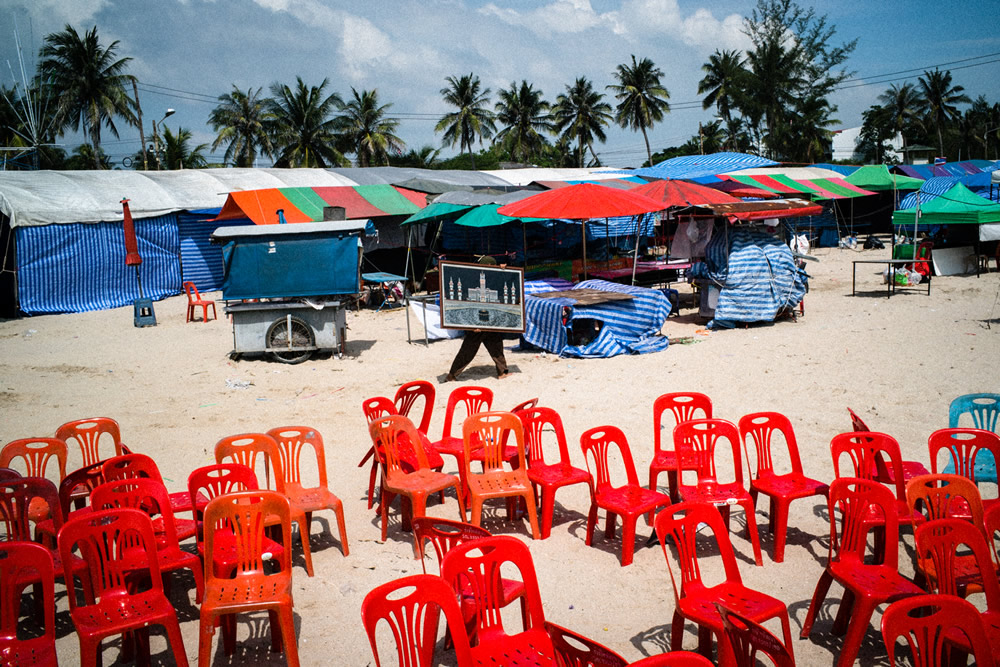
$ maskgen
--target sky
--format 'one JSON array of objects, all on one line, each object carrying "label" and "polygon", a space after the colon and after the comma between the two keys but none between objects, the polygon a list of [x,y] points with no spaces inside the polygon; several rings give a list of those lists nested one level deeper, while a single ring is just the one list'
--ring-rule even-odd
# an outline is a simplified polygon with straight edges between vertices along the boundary
[{"label": "sky", "polygon": [[[96,25],[103,45],[118,40],[117,54],[130,57],[129,72],[137,77],[148,142],[152,121],[161,119],[169,108],[177,110],[164,124],[191,130],[196,143],[212,143],[215,135],[207,120],[219,97],[234,88],[267,90],[275,82],[293,85],[298,75],[310,86],[329,80],[327,90],[349,98],[351,90],[377,89],[380,102],[393,104],[388,113],[401,121],[397,133],[410,148],[442,147],[433,125],[450,109],[440,97],[447,77],[475,73],[492,93],[525,79],[551,101],[579,76],[589,77],[600,92],[614,81],[615,68],[633,56],[650,59],[664,72],[661,81],[670,93],[671,113],[649,133],[653,152],[683,143],[715,114],[701,109],[697,88],[702,66],[715,50],[748,48],[742,22],[756,2],[727,0],[370,0],[366,2],[331,0],[0,0],[0,82],[8,86],[21,81],[14,35],[16,26],[26,70],[32,72],[44,37],[70,23],[81,34]],[[833,42],[859,41],[846,66],[856,75],[831,97],[843,129],[861,125],[861,115],[892,82],[915,81],[924,69],[949,69],[972,99],[983,94],[991,104],[1000,101],[1000,23],[997,0],[908,0],[904,2],[841,0],[799,0],[838,29]],[[639,166],[646,158],[642,135],[610,127],[607,143],[595,147],[604,165],[619,167]],[[138,129],[120,126],[119,140],[104,132],[101,144],[116,166],[140,148]],[[68,152],[82,139],[76,134],[62,138]],[[457,147],[443,147],[441,156],[457,154]],[[222,147],[212,161],[221,162]]]}]

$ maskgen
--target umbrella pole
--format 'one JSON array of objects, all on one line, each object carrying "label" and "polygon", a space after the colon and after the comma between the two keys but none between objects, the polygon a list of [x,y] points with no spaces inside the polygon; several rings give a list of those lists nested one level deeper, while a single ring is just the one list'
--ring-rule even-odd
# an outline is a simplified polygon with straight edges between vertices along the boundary
[{"label": "umbrella pole", "polygon": [[585,281],[587,278],[587,262],[586,239],[586,220],[581,221],[582,239],[582,246],[583,254],[582,259],[583,277]]},{"label": "umbrella pole", "polygon": [[635,249],[633,257],[633,267],[631,284],[634,286],[636,282],[637,260],[640,238],[641,215],[636,215],[636,240]]},{"label": "umbrella pole", "polygon": [[139,269],[140,265],[135,265],[135,269],[139,290],[139,295],[140,299],[145,298],[144,295],[142,284],[140,271]]},{"label": "umbrella pole", "polygon": [[[409,225],[407,231],[407,250],[404,267],[404,276],[408,275],[411,268],[412,236],[412,225]],[[415,274],[413,277],[413,284],[416,286]]]},{"label": "umbrella pole", "polygon": [[528,263],[527,249],[526,236],[526,224],[522,219],[522,241],[523,261],[523,265],[525,269],[527,269]]},{"label": "umbrella pole", "polygon": [[[434,249],[441,234],[441,229],[443,225],[443,220],[438,225],[434,238],[430,247],[426,266],[425,265],[424,277],[430,268],[433,258]],[[424,279],[421,282],[421,287],[423,287]]]}]

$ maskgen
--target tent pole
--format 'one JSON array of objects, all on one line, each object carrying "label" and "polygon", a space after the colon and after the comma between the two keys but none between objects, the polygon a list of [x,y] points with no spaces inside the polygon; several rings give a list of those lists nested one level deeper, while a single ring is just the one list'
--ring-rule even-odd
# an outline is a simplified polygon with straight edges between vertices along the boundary
[{"label": "tent pole", "polygon": [[443,224],[443,220],[438,222],[438,227],[431,245],[428,250],[429,252],[424,274],[424,279],[421,280],[421,286],[422,288],[425,281],[427,271],[428,271],[433,260],[434,249],[440,236]]},{"label": "tent pole", "polygon": [[582,220],[581,223],[582,236],[583,264],[582,266],[583,270],[583,277],[585,281],[587,278],[587,263],[586,240],[586,220]]},{"label": "tent pole", "polygon": [[640,213],[635,216],[636,222],[636,240],[635,249],[633,257],[633,267],[631,284],[634,286],[636,283],[637,261],[640,235],[641,215]]},{"label": "tent pole", "polygon": [[526,271],[528,264],[527,248],[526,239],[526,224],[522,219],[522,239],[523,261],[523,265]]},{"label": "tent pole", "polygon": [[[404,266],[404,276],[408,276],[411,266],[412,240],[412,225],[408,225],[407,234],[407,251]],[[415,273],[412,280],[415,287],[416,285]]]}]

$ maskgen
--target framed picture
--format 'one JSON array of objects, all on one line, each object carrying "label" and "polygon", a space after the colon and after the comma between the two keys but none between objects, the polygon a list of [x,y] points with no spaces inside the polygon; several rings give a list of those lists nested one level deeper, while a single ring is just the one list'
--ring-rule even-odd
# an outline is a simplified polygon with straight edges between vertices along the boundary
[{"label": "framed picture", "polygon": [[523,333],[525,329],[524,290],[523,268],[441,261],[438,266],[440,274],[441,316],[441,328],[464,329],[477,329],[517,333]]}]

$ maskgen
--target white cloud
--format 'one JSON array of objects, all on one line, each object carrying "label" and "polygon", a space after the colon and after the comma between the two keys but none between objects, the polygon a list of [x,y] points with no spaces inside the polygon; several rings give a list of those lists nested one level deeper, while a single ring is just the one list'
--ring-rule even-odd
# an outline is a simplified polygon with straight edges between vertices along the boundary
[{"label": "white cloud", "polygon": [[708,47],[712,50],[717,49],[746,49],[749,45],[749,39],[742,33],[743,17],[738,14],[731,14],[720,20],[713,15],[711,11],[705,8],[699,8],[687,17],[683,14],[676,0],[625,0],[619,14],[628,34],[636,36],[655,36],[677,39],[690,46]]},{"label": "white cloud", "polygon": [[508,24],[526,28],[540,35],[550,35],[554,33],[579,33],[593,28],[606,27],[617,33],[621,29],[615,12],[598,13],[593,8],[589,0],[555,0],[549,4],[537,8],[529,12],[522,12],[511,9],[502,8],[493,3],[487,4],[479,10],[482,15],[495,17]]}]

